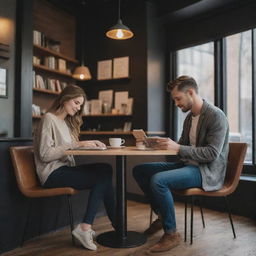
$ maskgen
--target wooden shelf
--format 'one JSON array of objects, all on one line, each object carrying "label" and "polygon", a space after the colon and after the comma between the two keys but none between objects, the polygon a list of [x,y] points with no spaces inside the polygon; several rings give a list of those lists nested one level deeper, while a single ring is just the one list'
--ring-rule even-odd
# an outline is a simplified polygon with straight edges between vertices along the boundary
[{"label": "wooden shelf", "polygon": [[106,114],[93,114],[83,115],[83,117],[126,117],[124,116],[128,117],[133,115],[128,114],[130,115],[124,114],[114,114],[108,113]]},{"label": "wooden shelf", "polygon": [[49,56],[49,55],[64,59],[75,64],[78,64],[79,63],[78,60],[75,59],[64,55],[55,51],[49,49],[41,46],[35,45],[34,46],[34,52],[35,54],[38,53],[41,55]]},{"label": "wooden shelf", "polygon": [[36,69],[41,70],[52,73],[68,77],[73,79],[72,74],[65,72],[54,69],[49,68],[43,65],[33,64],[33,67]]},{"label": "wooden shelf", "polygon": [[58,95],[61,93],[59,92],[46,89],[34,88],[33,87],[33,91],[36,91],[37,92],[49,94]]},{"label": "wooden shelf", "polygon": [[130,131],[81,131],[80,134],[83,135],[132,135],[132,132]]}]

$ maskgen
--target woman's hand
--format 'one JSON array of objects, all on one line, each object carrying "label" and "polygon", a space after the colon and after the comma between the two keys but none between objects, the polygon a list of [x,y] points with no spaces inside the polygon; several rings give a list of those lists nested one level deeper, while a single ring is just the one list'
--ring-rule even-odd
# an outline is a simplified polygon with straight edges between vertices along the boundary
[{"label": "woman's hand", "polygon": [[106,145],[103,143],[97,140],[87,140],[85,141],[79,141],[78,144],[79,147],[98,148],[106,148]]}]

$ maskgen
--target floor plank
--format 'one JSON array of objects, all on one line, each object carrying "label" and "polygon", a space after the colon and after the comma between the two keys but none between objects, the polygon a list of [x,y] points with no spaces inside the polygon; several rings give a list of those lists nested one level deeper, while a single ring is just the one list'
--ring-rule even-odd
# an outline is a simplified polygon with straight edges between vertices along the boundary
[{"label": "floor plank", "polygon": [[[202,227],[201,219],[199,210],[195,206],[194,225],[194,241],[193,245],[183,242],[177,247],[168,252],[162,253],[155,253],[152,255],[167,256],[168,255],[177,256],[256,256],[256,222],[247,218],[238,216],[233,216],[234,223],[237,235],[237,239],[233,239],[233,237],[227,214],[205,209],[204,211],[206,224],[206,229]],[[136,248],[122,249],[116,249],[104,247],[99,245],[96,252],[87,250],[79,245],[73,247],[71,241],[69,229],[67,228],[39,237],[38,237],[25,242],[22,248],[18,248],[1,255],[4,256],[57,256],[55,255],[68,256],[96,255],[105,256],[140,256],[149,255],[147,248],[156,242],[162,235],[161,231],[149,239],[145,245]],[[149,221],[149,207],[145,204],[129,201],[128,204],[128,229],[143,232],[148,225]],[[182,236],[184,235],[183,229],[184,225],[184,206],[180,203],[176,203],[176,209],[177,227]],[[98,234],[111,229],[110,223],[106,217],[102,217],[95,220],[94,228]]]}]

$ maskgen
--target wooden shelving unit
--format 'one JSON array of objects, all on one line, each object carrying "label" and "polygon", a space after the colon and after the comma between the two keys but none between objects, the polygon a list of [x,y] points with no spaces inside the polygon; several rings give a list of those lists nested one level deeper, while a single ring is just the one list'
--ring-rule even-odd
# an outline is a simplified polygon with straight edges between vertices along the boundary
[{"label": "wooden shelving unit", "polygon": [[[34,69],[33,78],[33,105],[34,103],[33,109],[36,114],[34,117],[32,114],[33,124],[33,130],[34,130],[42,117],[39,113],[43,113],[48,110],[48,109],[64,87],[75,82],[71,74],[76,66],[80,63],[75,59],[76,51],[76,17],[60,8],[58,8],[49,1],[41,0],[33,1],[33,57],[33,71]],[[58,42],[59,46],[58,51],[51,48],[54,41]],[[40,106],[40,110],[36,106]]]},{"label": "wooden shelving unit", "polygon": [[33,87],[33,91],[42,93],[51,94],[58,95],[61,93],[59,92],[46,89],[34,88]]},{"label": "wooden shelving unit", "polygon": [[63,54],[49,49],[38,45],[34,45],[34,52],[36,55],[47,56],[55,56],[53,57],[61,58],[67,61],[72,63],[77,64],[79,63],[78,60],[71,58]]},{"label": "wooden shelving unit", "polygon": [[56,69],[49,68],[43,65],[33,64],[34,69],[44,71],[51,73],[53,73],[59,75],[65,76],[71,78],[72,78],[72,74],[66,72],[60,71]]}]

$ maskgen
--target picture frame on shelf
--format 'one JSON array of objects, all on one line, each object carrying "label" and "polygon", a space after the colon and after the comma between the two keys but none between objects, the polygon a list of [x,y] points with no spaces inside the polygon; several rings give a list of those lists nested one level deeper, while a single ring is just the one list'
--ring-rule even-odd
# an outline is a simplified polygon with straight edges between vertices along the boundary
[{"label": "picture frame on shelf", "polygon": [[97,80],[108,80],[112,79],[112,59],[107,59],[109,60],[102,60],[97,62]]},{"label": "picture frame on shelf", "polygon": [[5,68],[0,68],[0,98],[8,98],[8,93],[7,78],[7,69]]},{"label": "picture frame on shelf", "polygon": [[129,57],[127,56],[123,57],[121,57],[115,58],[113,60],[113,79],[128,78],[129,78]]}]

